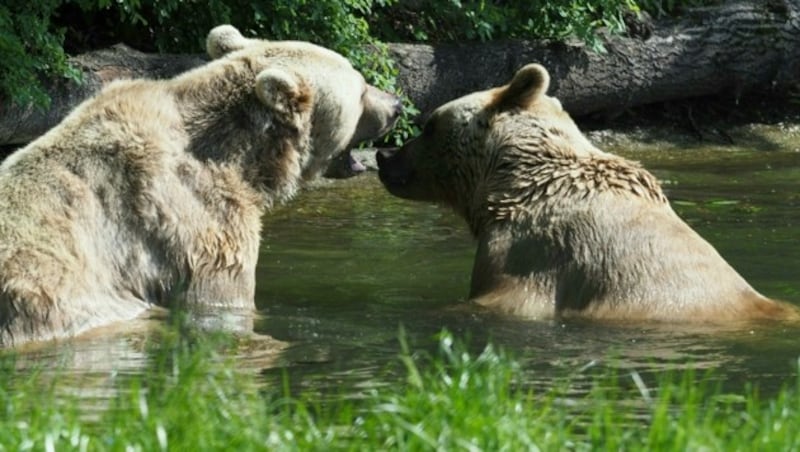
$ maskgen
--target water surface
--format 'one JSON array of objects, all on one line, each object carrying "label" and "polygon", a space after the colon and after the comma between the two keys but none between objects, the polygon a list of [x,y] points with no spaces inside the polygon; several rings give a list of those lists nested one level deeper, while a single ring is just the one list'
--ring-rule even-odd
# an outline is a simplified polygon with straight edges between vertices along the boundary
[{"label": "water surface", "polygon": [[[365,389],[396,383],[403,373],[398,364],[400,328],[414,351],[434,350],[436,333],[446,328],[478,351],[489,341],[510,351],[522,363],[522,384],[545,388],[559,377],[570,377],[580,393],[594,370],[610,367],[647,376],[673,368],[716,369],[716,377],[735,388],[745,380],[774,389],[794,378],[800,353],[800,327],[777,326],[727,331],[700,326],[682,327],[647,324],[610,326],[583,322],[540,322],[496,316],[464,308],[475,246],[463,222],[447,209],[393,198],[382,189],[374,173],[348,180],[325,183],[307,191],[289,205],[278,208],[266,217],[258,270],[256,332],[273,339],[244,348],[236,360],[267,386],[281,387],[287,375],[292,390],[356,398]],[[640,161],[663,181],[665,190],[678,213],[714,246],[753,286],[766,295],[800,304],[800,152],[795,147],[800,139],[784,142],[768,136],[761,147],[741,148],[704,146],[670,148],[659,142],[607,149]],[[22,354],[21,369],[61,362],[81,389],[90,388],[87,404],[108,396],[109,381],[146,372],[148,358],[139,335],[126,333],[110,339],[103,335],[52,345]]]},{"label": "water surface", "polygon": [[[400,200],[385,193],[373,174],[359,179],[334,183],[304,194],[296,203],[275,213],[267,221],[259,272],[258,306],[265,315],[256,328],[291,344],[280,358],[294,380],[308,388],[323,390],[380,381],[381,375],[398,354],[398,326],[402,325],[411,342],[420,348],[433,347],[432,336],[445,327],[479,348],[488,341],[512,351],[524,364],[526,379],[533,385],[547,385],[558,375],[580,380],[587,368],[610,366],[646,374],[676,368],[718,369],[720,378],[734,382],[747,378],[775,388],[794,375],[800,350],[799,329],[788,326],[724,330],[697,325],[688,327],[645,324],[618,326],[600,325],[587,322],[546,322],[515,319],[455,307],[464,305],[475,246],[462,221],[446,208]],[[642,162],[664,182],[665,189],[679,214],[718,249],[740,273],[766,295],[800,304],[800,193],[800,153],[702,149],[617,151]]]}]

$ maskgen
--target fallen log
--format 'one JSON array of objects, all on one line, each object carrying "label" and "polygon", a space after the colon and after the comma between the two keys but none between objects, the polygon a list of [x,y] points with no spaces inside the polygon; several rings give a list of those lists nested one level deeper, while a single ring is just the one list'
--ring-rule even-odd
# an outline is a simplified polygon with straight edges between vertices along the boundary
[{"label": "fallen log", "polygon": [[82,72],[82,83],[61,79],[45,80],[44,83],[51,100],[49,108],[43,109],[31,105],[21,106],[4,101],[0,104],[0,145],[24,144],[34,139],[58,123],[78,104],[95,93],[106,84],[116,79],[133,78],[169,78],[203,63],[204,59],[199,55],[154,54],[142,53],[123,44],[118,44],[109,48],[86,53],[70,58],[70,63]]},{"label": "fallen log", "polygon": [[[780,91],[800,83],[800,2],[792,0],[733,0],[720,6],[690,10],[677,21],[656,21],[648,38],[617,36],[606,38],[604,54],[593,52],[579,43],[524,41],[432,45],[416,44],[390,44],[390,51],[399,66],[398,85],[423,113],[422,117],[438,105],[469,92],[505,83],[516,69],[529,62],[540,62],[549,69],[553,80],[550,93],[558,98],[574,117],[600,112],[611,116],[632,106],[723,93],[735,97],[750,89]],[[205,61],[201,55],[144,54],[121,44],[111,48],[74,56],[70,61],[84,73],[84,84],[51,80],[46,85],[53,102],[48,110],[16,106],[8,102],[0,102],[0,145],[26,143],[56,124],[77,104],[114,79],[136,77],[162,78],[174,76]]]},{"label": "fallen log", "polygon": [[693,9],[679,20],[656,22],[648,39],[618,36],[607,39],[605,53],[592,52],[579,44],[538,42],[534,41],[492,42],[484,44],[431,46],[407,44],[392,45],[392,51],[399,64],[401,85],[424,113],[441,104],[469,92],[505,83],[518,68],[529,62],[540,62],[549,69],[552,79],[550,93],[558,98],[574,117],[599,112],[613,112],[639,105],[729,92],[735,98],[748,89],[781,90],[800,82],[800,1],[728,1],[720,7]]}]

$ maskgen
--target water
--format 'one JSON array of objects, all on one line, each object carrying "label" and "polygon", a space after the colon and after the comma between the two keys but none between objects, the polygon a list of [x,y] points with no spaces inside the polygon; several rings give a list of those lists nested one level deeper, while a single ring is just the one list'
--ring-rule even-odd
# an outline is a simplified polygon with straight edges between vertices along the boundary
[{"label": "water", "polygon": [[[546,387],[557,375],[580,380],[584,368],[614,367],[650,375],[671,368],[717,369],[723,380],[734,382],[747,378],[775,388],[793,376],[800,351],[799,329],[779,328],[725,331],[697,326],[681,328],[644,324],[613,327],[585,322],[558,323],[521,320],[460,309],[468,291],[474,245],[462,221],[447,209],[404,201],[385,194],[374,176],[321,187],[267,219],[264,247],[259,268],[258,306],[265,315],[256,329],[292,344],[282,354],[281,369],[264,374],[276,378],[285,371],[303,388],[324,391],[378,379],[398,354],[398,327],[402,324],[411,343],[420,348],[433,348],[433,336],[444,327],[469,340],[476,351],[489,341],[507,349],[523,362],[528,384]],[[800,225],[800,152],[738,152],[695,149],[675,152],[639,151],[627,155],[641,161],[662,179],[677,211],[716,247],[756,288],[771,296],[800,304],[800,243],[797,239]]]},{"label": "water", "polygon": [[[244,347],[236,360],[255,373],[265,386],[281,387],[286,376],[292,389],[322,395],[357,397],[366,389],[394,384],[401,378],[398,337],[401,327],[413,351],[432,351],[436,345],[435,335],[445,327],[478,351],[489,341],[511,352],[522,363],[523,384],[544,388],[560,377],[570,377],[577,392],[585,390],[593,370],[610,367],[642,375],[646,379],[666,369],[713,369],[723,383],[737,388],[745,379],[773,389],[794,379],[800,354],[800,329],[786,326],[727,331],[700,326],[682,327],[647,324],[614,326],[583,322],[538,322],[491,315],[464,308],[475,246],[462,221],[446,208],[400,200],[385,193],[373,173],[351,180],[326,183],[305,192],[292,204],[277,209],[266,217],[258,274],[256,332],[270,338]],[[663,181],[664,187],[679,214],[705,237],[754,287],[769,296],[800,304],[800,153],[795,147],[800,139],[783,144],[773,137],[757,150],[705,147],[665,149],[663,142],[607,149],[640,161]],[[92,336],[22,353],[21,368],[60,363],[87,393],[87,405],[106,398],[113,378],[134,376],[146,370],[147,355],[141,334],[129,333]]]}]

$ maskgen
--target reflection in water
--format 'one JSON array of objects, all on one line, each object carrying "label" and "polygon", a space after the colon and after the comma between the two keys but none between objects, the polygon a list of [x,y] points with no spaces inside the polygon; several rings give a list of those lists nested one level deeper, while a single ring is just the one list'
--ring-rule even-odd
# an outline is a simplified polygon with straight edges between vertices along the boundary
[{"label": "reflection in water", "polygon": [[[109,403],[116,394],[129,391],[134,387],[133,382],[144,374],[151,375],[155,372],[168,374],[172,369],[164,365],[165,353],[170,347],[159,348],[158,344],[173,343],[177,340],[191,341],[193,336],[201,335],[205,338],[214,333],[191,326],[179,327],[176,322],[180,320],[172,317],[164,310],[153,310],[149,315],[132,321],[117,323],[93,330],[74,339],[30,344],[16,351],[13,362],[15,372],[2,376],[7,380],[22,381],[37,373],[37,380],[46,385],[52,385],[56,395],[76,396],[80,402],[83,415],[88,419],[109,407]],[[227,365],[230,355],[235,356],[237,370],[255,375],[263,369],[276,365],[279,355],[288,345],[271,337],[252,333],[238,338],[220,335],[219,349],[225,353],[215,357],[221,366]],[[175,334],[180,328],[184,328],[179,337]]]},{"label": "reflection in water", "polygon": [[[286,377],[292,390],[331,396],[359,397],[366,390],[403,381],[405,374],[397,359],[400,349],[398,337],[401,326],[411,350],[433,352],[438,344],[434,336],[445,327],[478,352],[489,342],[510,351],[522,365],[523,385],[547,389],[557,377],[570,379],[570,393],[580,394],[588,390],[591,377],[613,368],[626,378],[635,371],[648,385],[660,371],[679,368],[714,369],[724,384],[740,385],[746,378],[769,390],[786,382],[796,369],[800,328],[787,326],[727,330],[669,325],[616,325],[582,322],[536,322],[493,315],[465,306],[474,247],[463,222],[446,209],[398,200],[385,193],[373,174],[354,179],[323,184],[267,216],[258,272],[257,303],[260,313],[253,326],[262,337],[242,341],[235,353],[240,368],[258,375],[263,385],[281,388]],[[641,161],[661,179],[677,211],[721,252],[760,292],[800,304],[800,243],[797,239],[800,225],[800,152],[668,151],[663,153],[642,151],[626,155]],[[136,375],[146,370],[150,359],[144,345],[153,325],[147,322],[142,330],[116,330],[23,352],[18,360],[18,369],[49,369],[54,363],[66,371],[65,387],[86,391],[88,407],[108,397],[112,380]],[[164,318],[145,321],[164,325]]]}]

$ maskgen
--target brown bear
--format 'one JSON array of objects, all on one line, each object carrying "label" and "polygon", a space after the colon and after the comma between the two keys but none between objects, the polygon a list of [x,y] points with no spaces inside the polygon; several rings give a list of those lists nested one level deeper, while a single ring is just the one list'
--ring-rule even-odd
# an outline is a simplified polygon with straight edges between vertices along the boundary
[{"label": "brown bear", "polygon": [[133,318],[151,306],[180,302],[188,306],[252,310],[262,215],[272,204],[290,199],[302,182],[316,177],[333,155],[360,141],[377,138],[393,126],[401,111],[400,99],[369,85],[344,57],[328,49],[305,42],[276,42],[245,38],[233,27],[225,24],[210,31],[206,48],[213,61],[170,80],[131,80],[114,82],[80,105],[52,130],[12,155],[0,167],[0,342],[3,346],[72,335],[103,324]]},{"label": "brown bear", "polygon": [[379,178],[391,194],[407,199],[442,203],[451,207],[466,220],[478,244],[472,275],[470,298],[481,305],[509,314],[541,319],[575,317],[597,319],[652,320],[684,322],[725,322],[771,318],[798,318],[797,310],[791,305],[774,301],[759,294],[704,240],[673,212],[655,177],[636,163],[598,149],[585,138],[557,99],[546,95],[550,78],[544,67],[533,63],[519,70],[508,85],[473,93],[439,107],[431,115],[420,136],[398,149],[378,153]]}]

